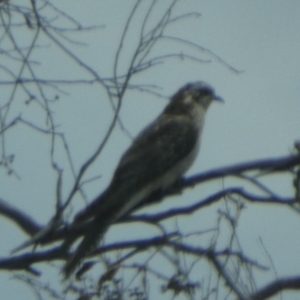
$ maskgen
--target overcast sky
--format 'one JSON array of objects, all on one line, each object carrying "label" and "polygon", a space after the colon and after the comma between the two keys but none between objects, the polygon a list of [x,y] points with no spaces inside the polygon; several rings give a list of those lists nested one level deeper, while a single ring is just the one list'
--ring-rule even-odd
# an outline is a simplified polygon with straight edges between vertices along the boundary
[{"label": "overcast sky", "polygon": [[[218,95],[225,99],[225,104],[213,104],[208,112],[199,157],[187,174],[195,174],[209,169],[257,159],[287,155],[292,152],[294,141],[300,138],[300,1],[296,0],[183,0],[177,7],[175,15],[186,12],[200,12],[202,17],[180,22],[171,26],[167,33],[190,40],[209,50],[201,52],[191,47],[180,47],[174,42],[164,41],[154,50],[158,53],[185,52],[211,62],[198,63],[173,60],[134,79],[133,83],[153,84],[161,87],[160,93],[168,97],[187,82],[203,80],[213,85]],[[0,197],[20,207],[45,225],[54,213],[55,174],[49,166],[49,145],[44,137],[31,130],[17,128],[7,142],[10,151],[16,155],[14,167],[21,180],[13,176],[7,177],[5,171],[0,170]],[[242,242],[252,258],[264,263],[269,263],[259,243],[260,236],[272,258],[279,276],[299,275],[300,215],[282,207],[247,204],[247,209],[240,220],[238,228]],[[55,107],[55,119],[60,126],[58,130],[65,133],[77,169],[93,153],[107,129],[113,113],[103,90],[79,85],[68,89],[69,95],[60,95],[60,100]],[[106,25],[103,29],[80,34],[72,38],[88,43],[89,47],[74,46],[74,51],[103,77],[112,76],[112,65],[120,36],[130,12],[133,1],[110,0],[106,1],[83,1],[55,3],[84,25]],[[137,92],[132,92],[125,95],[121,116],[125,128],[133,137],[162,111],[168,100]],[[118,125],[101,157],[90,171],[89,176],[103,175],[101,179],[93,183],[86,191],[88,199],[92,199],[107,185],[120,156],[132,141]],[[43,62],[38,73],[46,78],[79,78],[78,73],[83,71],[78,67],[73,68],[71,62],[53,47],[36,52],[35,58]],[[0,288],[3,299],[33,300],[32,291],[24,285],[9,280],[9,275],[1,273]],[[0,225],[5,236],[5,243],[1,242],[0,255],[7,256],[10,250],[26,239],[22,233],[4,219],[0,219]],[[167,200],[165,206],[182,205],[182,200],[190,203],[209,194],[212,190],[200,187],[193,192],[188,192],[176,202]],[[121,69],[127,65],[126,56],[134,46],[140,23],[138,17],[124,46]],[[292,182],[274,177],[275,191],[284,196],[293,196]],[[22,116],[30,118],[34,115],[35,121],[42,124],[44,119],[39,119],[39,110],[31,106],[25,111],[22,106]],[[198,224],[207,228],[215,221],[215,217],[203,217]],[[68,194],[72,180],[67,170],[64,185],[64,197]],[[196,220],[192,217],[183,221],[184,228],[193,228]],[[230,187],[230,181],[214,183],[214,188]],[[218,57],[241,72],[234,74]],[[57,153],[57,160],[64,166],[65,155]],[[28,29],[28,35],[20,36],[20,41],[32,38],[32,32]],[[288,293],[283,299],[297,299],[299,295]],[[261,276],[261,283],[268,282],[275,278]],[[117,229],[113,229],[116,239],[120,236]],[[78,197],[76,205],[84,205]],[[25,100],[20,95],[20,104]],[[146,8],[147,0],[140,13]],[[151,19],[155,23],[155,13]],[[49,41],[41,40],[41,44]]]}]

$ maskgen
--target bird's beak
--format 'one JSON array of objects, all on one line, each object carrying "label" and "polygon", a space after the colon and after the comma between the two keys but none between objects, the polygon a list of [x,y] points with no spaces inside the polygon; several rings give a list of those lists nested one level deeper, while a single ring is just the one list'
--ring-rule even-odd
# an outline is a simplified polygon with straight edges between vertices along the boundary
[{"label": "bird's beak", "polygon": [[220,101],[218,102],[223,102],[224,103],[225,102],[224,99],[217,95],[214,95],[214,96],[213,100]]}]

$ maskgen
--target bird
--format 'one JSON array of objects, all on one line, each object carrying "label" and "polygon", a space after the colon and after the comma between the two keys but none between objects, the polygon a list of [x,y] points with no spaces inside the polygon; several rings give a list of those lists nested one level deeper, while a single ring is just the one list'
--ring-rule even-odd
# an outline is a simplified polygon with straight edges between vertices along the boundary
[{"label": "bird", "polygon": [[178,90],[170,99],[169,103],[158,117],[143,130],[137,136],[121,158],[110,183],[104,192],[93,201],[82,211],[77,214],[74,219],[74,224],[82,224],[90,222],[80,244],[65,264],[63,271],[67,279],[74,272],[88,254],[92,252],[97,246],[110,226],[130,211],[155,191],[166,189],[179,180],[190,167],[196,158],[199,149],[206,111],[213,100],[224,102],[222,98],[215,94],[214,87],[203,81],[188,83]]}]

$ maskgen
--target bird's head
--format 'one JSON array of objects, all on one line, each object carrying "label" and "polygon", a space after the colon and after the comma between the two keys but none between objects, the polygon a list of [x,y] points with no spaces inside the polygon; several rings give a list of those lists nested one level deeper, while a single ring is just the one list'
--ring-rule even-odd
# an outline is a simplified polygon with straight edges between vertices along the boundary
[{"label": "bird's head", "polygon": [[167,110],[172,113],[180,112],[192,109],[196,105],[200,105],[206,111],[210,104],[213,100],[224,102],[224,100],[220,97],[215,94],[213,87],[206,83],[202,81],[196,82],[187,84],[177,91],[172,98],[168,109]]},{"label": "bird's head", "polygon": [[182,94],[178,96],[181,97],[187,101],[189,97],[190,98],[194,101],[203,106],[204,109],[207,109],[212,101],[215,101],[213,100],[224,102],[224,100],[220,97],[215,94],[213,87],[206,83],[202,81],[197,81],[199,82],[189,83],[187,84],[179,90],[177,94]]}]

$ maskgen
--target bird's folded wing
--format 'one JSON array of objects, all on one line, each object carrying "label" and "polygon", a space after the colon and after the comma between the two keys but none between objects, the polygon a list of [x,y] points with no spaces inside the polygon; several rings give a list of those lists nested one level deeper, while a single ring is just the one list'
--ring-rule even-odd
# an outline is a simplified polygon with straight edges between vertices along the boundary
[{"label": "bird's folded wing", "polygon": [[117,209],[125,205],[128,198],[156,180],[162,177],[177,164],[183,161],[196,146],[199,133],[198,129],[188,117],[164,115],[151,124],[140,133],[134,141],[130,148],[124,153],[115,172],[110,185],[105,192],[94,200],[84,211],[79,213],[74,219],[78,222],[84,222],[94,216],[108,212],[115,208]]},{"label": "bird's folded wing", "polygon": [[[94,249],[110,225],[127,212],[141,200],[152,192],[166,184],[166,174],[170,174],[177,164],[182,164],[182,162],[195,148],[198,140],[199,128],[195,128],[193,122],[186,117],[176,116],[162,116],[139,134],[132,145],[123,155],[115,172],[111,183],[107,190],[99,197],[90,204],[86,210],[76,216],[75,222],[85,222],[87,219],[94,218],[82,241],[73,255],[64,268],[64,272],[67,278],[71,274],[80,263],[83,258]],[[183,174],[175,174],[172,179],[173,181]],[[189,166],[181,168],[183,173]]]}]

